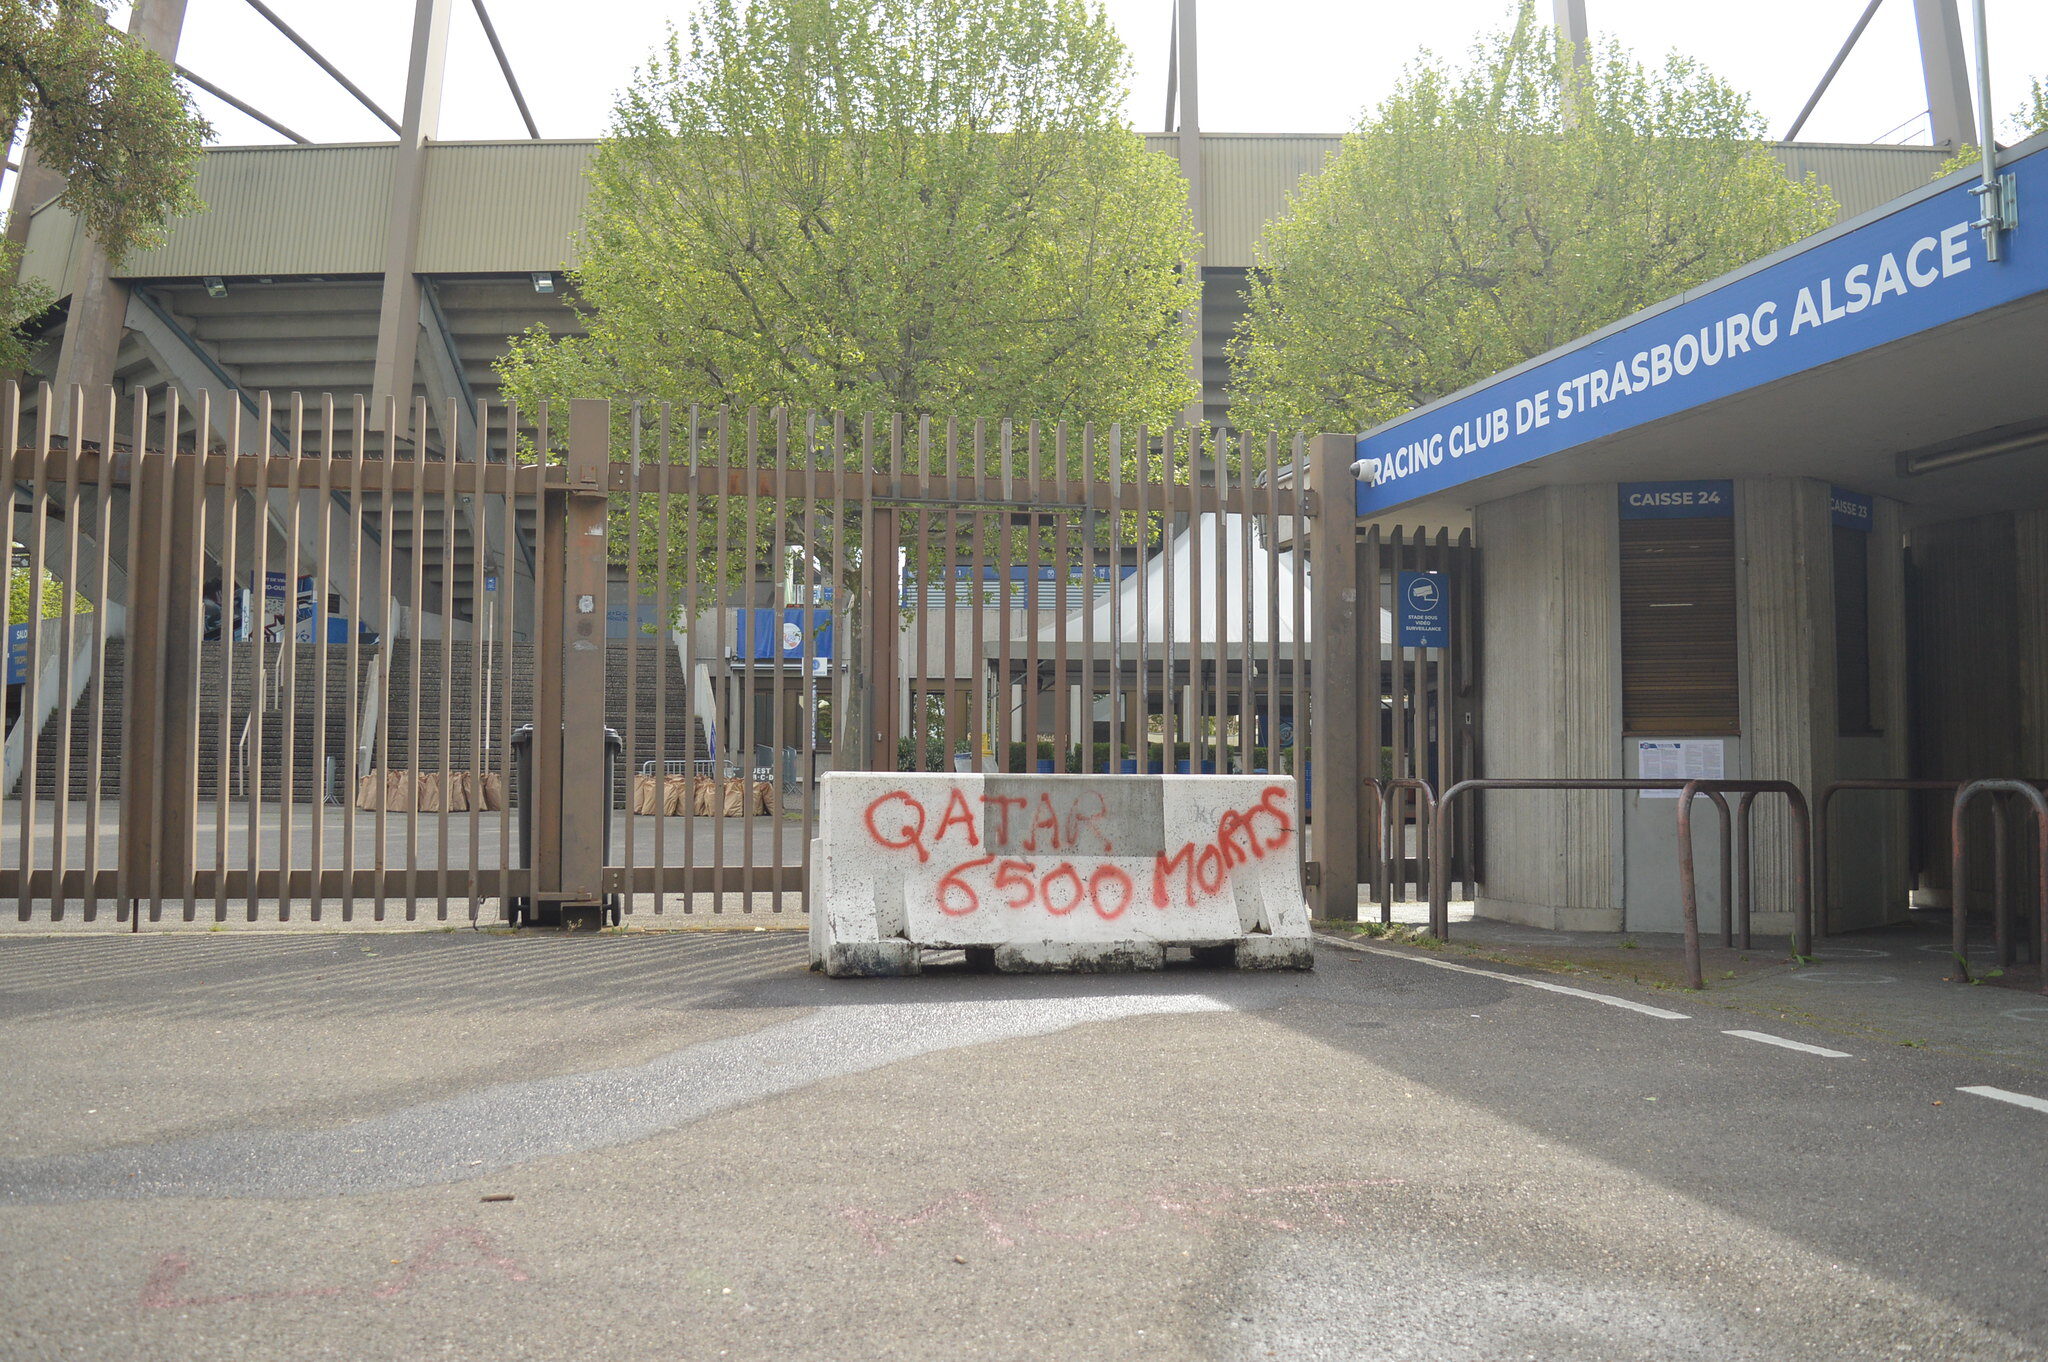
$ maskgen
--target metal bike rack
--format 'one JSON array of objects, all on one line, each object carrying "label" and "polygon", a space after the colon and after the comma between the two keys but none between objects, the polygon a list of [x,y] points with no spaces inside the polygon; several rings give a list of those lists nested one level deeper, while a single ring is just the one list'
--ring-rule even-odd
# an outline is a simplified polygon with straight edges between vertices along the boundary
[{"label": "metal bike rack", "polygon": [[[1969,802],[1981,794],[2007,794],[2020,796],[2033,806],[2037,828],[2038,882],[2035,930],[2035,962],[2043,968],[2042,993],[2048,994],[2048,940],[2048,799],[2034,784],[2014,779],[1988,779],[1969,782],[1956,792],[1951,817],[1951,946],[1962,982],[1971,982],[1967,961],[1967,910],[1965,813]],[[1994,822],[1994,891],[1997,901],[1994,931],[2002,964],[2009,952],[2009,922],[2003,894],[2005,823],[2002,818]]]},{"label": "metal bike rack", "polygon": [[[1430,864],[1430,899],[1431,931],[1441,939],[1448,939],[1448,877],[1443,845],[1454,799],[1471,790],[1692,791],[1705,782],[1670,780],[1531,778],[1477,778],[1458,782],[1447,789],[1432,809]],[[1682,879],[1687,887],[1689,968],[1696,981],[1699,974],[1696,914],[1690,888],[1689,822],[1684,818],[1691,800],[1681,795],[1681,833]],[[1714,801],[1720,814],[1722,834],[1722,896],[1725,937],[1731,879],[1730,810],[1716,789],[1697,790]],[[1744,782],[1716,782],[1740,785]]]},{"label": "metal bike rack", "polygon": [[[1814,862],[1813,879],[1816,905],[1814,934],[1817,941],[1831,932],[1831,902],[1829,880],[1829,811],[1835,795],[1844,791],[1956,791],[1964,783],[1956,780],[1935,780],[1872,778],[1837,781],[1822,788],[1816,801],[1813,831]],[[2003,845],[2004,808],[2002,803],[1994,802],[1999,825],[1998,840]],[[1999,901],[2003,905],[2004,892],[2002,878],[1998,889]]]},{"label": "metal bike rack", "polygon": [[[1391,923],[1393,899],[1398,867],[1405,863],[1405,837],[1399,847],[1394,846],[1398,829],[1393,827],[1393,812],[1399,802],[1390,797],[1395,789],[1415,792],[1417,819],[1420,830],[1418,852],[1427,852],[1433,866],[1436,853],[1432,837],[1437,798],[1429,782],[1416,778],[1397,778],[1373,784],[1379,787],[1380,843],[1380,919],[1383,924]],[[1418,867],[1418,886],[1428,882]]]},{"label": "metal bike rack", "polygon": [[[1812,896],[1808,869],[1811,862],[1811,820],[1805,796],[1793,782],[1777,780],[1698,780],[1685,783],[1677,810],[1682,901],[1689,988],[1704,988],[1700,964],[1691,814],[1693,800],[1702,794],[1712,798],[1729,793],[1742,794],[1738,835],[1742,844],[1739,922],[1742,944],[1746,947],[1749,939],[1750,893],[1747,852],[1753,799],[1756,794],[1776,793],[1785,795],[1791,809],[1798,846],[1794,862],[1794,881],[1798,900],[1794,915],[1794,949],[1796,954],[1807,955],[1812,949]],[[1726,852],[1726,808],[1723,802],[1724,856]],[[1724,915],[1724,945],[1729,944]]]}]

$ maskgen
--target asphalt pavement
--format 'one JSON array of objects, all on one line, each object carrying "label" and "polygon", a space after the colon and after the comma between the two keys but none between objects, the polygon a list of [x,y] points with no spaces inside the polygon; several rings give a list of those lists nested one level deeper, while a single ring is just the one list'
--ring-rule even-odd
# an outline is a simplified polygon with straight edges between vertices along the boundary
[{"label": "asphalt pavement", "polygon": [[1188,965],[1149,976],[1019,977],[946,972],[896,981],[830,981],[805,972],[801,938],[780,932],[511,937],[466,931],[399,935],[69,936],[0,941],[0,1358],[1151,1359],[2011,1359],[2048,1357],[2048,1084],[2037,1065],[1858,1037],[1702,997],[1365,943],[1326,946],[1312,975],[1249,975]]}]

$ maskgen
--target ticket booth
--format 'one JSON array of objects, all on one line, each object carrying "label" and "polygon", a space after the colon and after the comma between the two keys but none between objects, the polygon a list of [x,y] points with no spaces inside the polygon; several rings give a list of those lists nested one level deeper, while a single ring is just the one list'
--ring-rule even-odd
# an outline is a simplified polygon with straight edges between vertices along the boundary
[{"label": "ticket booth", "polygon": [[[1996,252],[1980,225],[1974,174],[1960,173],[1360,436],[1360,517],[1470,515],[1487,568],[1480,633],[1484,776],[1601,779],[1719,777],[1792,781],[1812,800],[1838,780],[2048,777],[2048,431],[2048,222],[1996,229]],[[1675,931],[1680,926],[1675,798],[1665,792],[1490,793],[1484,797],[1478,913],[1563,930]],[[1884,793],[1839,797],[1831,813],[1829,922],[1836,931],[1893,921],[1947,893],[1945,797]],[[1785,805],[1760,799],[1753,856],[1759,931],[1787,931],[1799,858]],[[1711,805],[1695,808],[1702,915],[1717,919],[1719,838]],[[2015,183],[2048,191],[2048,136],[2005,153]]]}]

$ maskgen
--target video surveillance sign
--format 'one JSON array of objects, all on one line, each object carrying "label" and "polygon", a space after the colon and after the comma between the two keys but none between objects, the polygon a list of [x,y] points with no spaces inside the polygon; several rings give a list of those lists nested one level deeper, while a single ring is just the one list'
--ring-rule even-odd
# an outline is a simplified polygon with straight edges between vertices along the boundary
[{"label": "video surveillance sign", "polygon": [[1449,641],[1449,606],[1447,577],[1441,573],[1400,571],[1397,585],[1397,623],[1398,644],[1402,647],[1446,647]]}]

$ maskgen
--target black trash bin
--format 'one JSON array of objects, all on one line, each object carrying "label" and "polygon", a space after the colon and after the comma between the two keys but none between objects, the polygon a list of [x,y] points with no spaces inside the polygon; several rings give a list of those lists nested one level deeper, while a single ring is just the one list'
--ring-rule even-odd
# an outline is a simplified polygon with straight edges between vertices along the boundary
[{"label": "black trash bin", "polygon": [[[515,730],[510,739],[514,765],[513,794],[518,810],[519,868],[532,868],[532,786],[533,778],[532,745],[534,726],[528,723]],[[613,812],[618,792],[618,775],[624,744],[618,731],[605,727],[604,799],[602,817],[602,840],[608,856],[611,840]],[[514,927],[526,925],[561,926],[560,908],[543,909],[537,914],[525,895],[503,895],[504,918]],[[620,925],[623,905],[621,895],[606,895],[604,906],[611,925]]]}]

